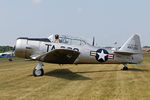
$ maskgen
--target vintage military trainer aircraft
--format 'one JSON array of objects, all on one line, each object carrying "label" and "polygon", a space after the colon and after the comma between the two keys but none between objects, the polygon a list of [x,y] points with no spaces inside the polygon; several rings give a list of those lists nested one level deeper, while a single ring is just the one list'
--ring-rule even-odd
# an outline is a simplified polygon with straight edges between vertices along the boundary
[{"label": "vintage military trainer aircraft", "polygon": [[120,49],[114,51],[114,50],[103,48],[99,48],[94,46],[94,42],[93,40],[93,45],[91,45],[85,41],[81,39],[76,38],[72,38],[65,36],[54,35],[56,40],[55,40],[51,38],[29,38],[23,37],[19,38],[16,40],[15,51],[15,55],[18,57],[32,60],[36,60],[39,61],[39,62],[35,68],[34,67],[33,74],[35,76],[41,76],[44,74],[43,67],[42,69],[43,64],[42,62],[52,63],[59,64],[122,64],[124,65],[123,70],[128,70],[127,65],[128,64],[136,64],[142,62],[143,59],[141,45],[140,41],[140,37],[136,34],[135,34],[128,39]]}]

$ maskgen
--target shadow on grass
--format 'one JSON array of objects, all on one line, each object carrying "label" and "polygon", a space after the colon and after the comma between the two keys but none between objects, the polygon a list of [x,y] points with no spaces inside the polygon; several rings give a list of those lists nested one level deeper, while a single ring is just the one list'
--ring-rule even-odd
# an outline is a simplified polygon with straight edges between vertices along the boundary
[{"label": "shadow on grass", "polygon": [[51,76],[59,78],[63,78],[69,80],[92,80],[92,79],[78,74],[69,70],[70,69],[55,69],[55,70],[48,72],[45,73],[46,76]]},{"label": "shadow on grass", "polygon": [[[77,72],[73,72],[76,73],[94,73],[98,72],[96,73],[101,72],[111,72],[124,71],[122,69],[118,70],[105,70],[93,71],[89,71]],[[143,71],[148,72],[149,70],[142,69],[132,68],[127,69],[129,70],[124,70],[127,71]]]},{"label": "shadow on grass", "polygon": [[150,70],[143,69],[131,68],[127,69],[130,71],[139,71],[148,72]]},{"label": "shadow on grass", "polygon": [[120,70],[101,70],[97,71],[89,71],[77,72],[74,73],[92,73],[105,72],[111,72],[122,71]]},{"label": "shadow on grass", "polygon": [[[61,78],[69,80],[93,80],[91,78],[80,75],[78,74],[82,73],[80,74],[85,73],[94,73],[109,72],[113,72],[122,71],[124,70],[119,69],[121,70],[105,70],[91,71],[85,71],[73,72],[68,69],[56,69],[49,72],[47,72],[43,75],[57,77],[57,78]],[[139,72],[137,71],[142,72],[148,72],[149,70],[144,69],[130,68],[127,70],[124,71],[133,71],[134,73],[134,71]],[[34,75],[29,75],[32,76]]]}]

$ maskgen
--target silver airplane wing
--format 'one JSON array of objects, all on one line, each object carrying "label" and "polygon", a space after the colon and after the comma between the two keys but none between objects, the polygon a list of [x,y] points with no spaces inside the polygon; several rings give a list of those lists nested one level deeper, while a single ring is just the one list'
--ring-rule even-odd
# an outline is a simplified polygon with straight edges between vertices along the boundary
[{"label": "silver airplane wing", "polygon": [[80,53],[80,52],[72,50],[64,49],[56,49],[54,50],[53,50],[44,54],[40,55],[33,55],[32,54],[31,59],[47,62],[50,63],[65,64],[73,64],[75,60],[76,60]]}]

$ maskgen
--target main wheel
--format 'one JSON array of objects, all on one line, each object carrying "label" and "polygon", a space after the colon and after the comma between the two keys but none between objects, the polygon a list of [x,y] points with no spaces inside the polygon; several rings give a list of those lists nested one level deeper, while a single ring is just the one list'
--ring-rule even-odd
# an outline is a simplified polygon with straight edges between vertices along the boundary
[{"label": "main wheel", "polygon": [[33,75],[36,76],[43,76],[44,72],[44,70],[42,69],[34,69],[33,71]]}]

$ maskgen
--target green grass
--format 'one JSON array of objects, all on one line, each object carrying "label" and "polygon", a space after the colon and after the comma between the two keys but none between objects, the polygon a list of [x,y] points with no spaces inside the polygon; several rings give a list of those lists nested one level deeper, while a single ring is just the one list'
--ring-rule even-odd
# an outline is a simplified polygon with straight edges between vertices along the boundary
[{"label": "green grass", "polygon": [[50,64],[44,63],[44,67],[45,75],[42,77],[36,77],[32,76],[32,71],[37,62],[31,61],[25,61],[22,59],[14,58],[13,57],[14,61],[9,63],[7,59],[0,59],[0,100],[150,100],[150,53],[144,53],[144,62],[140,65],[128,65],[129,69],[128,71],[119,70],[124,66],[119,64],[101,64],[103,65],[98,64],[94,65],[90,64],[77,65],[65,65],[61,66],[54,64]]}]

